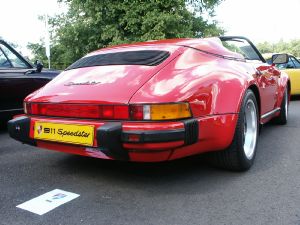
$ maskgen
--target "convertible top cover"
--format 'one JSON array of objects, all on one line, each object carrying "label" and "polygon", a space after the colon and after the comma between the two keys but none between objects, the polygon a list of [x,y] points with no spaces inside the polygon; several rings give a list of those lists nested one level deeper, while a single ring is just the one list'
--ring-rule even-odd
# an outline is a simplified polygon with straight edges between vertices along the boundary
[{"label": "convertible top cover", "polygon": [[90,67],[95,66],[118,65],[139,65],[154,66],[158,65],[162,62],[169,57],[170,53],[166,51],[152,50],[142,50],[138,51],[131,51],[112,53],[102,54],[90,56],[85,57],[80,59],[68,67],[66,70],[69,70],[79,68]]}]

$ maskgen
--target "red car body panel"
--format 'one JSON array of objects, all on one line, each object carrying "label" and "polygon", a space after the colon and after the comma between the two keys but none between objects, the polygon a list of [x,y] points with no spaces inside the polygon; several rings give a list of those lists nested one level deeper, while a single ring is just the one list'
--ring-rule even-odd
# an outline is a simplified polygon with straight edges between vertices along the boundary
[{"label": "red car body panel", "polygon": [[[160,65],[154,67],[134,65],[97,66],[93,67],[80,68],[73,70],[69,70],[62,72],[58,78],[54,79],[51,86],[46,86],[34,94],[34,98],[29,97],[24,101],[52,103],[58,102],[63,103],[87,103],[108,104],[112,103],[119,104],[127,104],[134,93],[140,88],[155,74],[176,57],[179,53],[176,49],[169,48],[165,50],[172,51],[172,55]],[[83,84],[90,81],[97,82],[97,85],[70,85],[74,82]]]},{"label": "red car body panel", "polygon": [[[91,53],[87,56],[125,51],[148,50],[161,50],[168,51],[171,55],[158,66],[122,65],[96,66],[66,70],[44,87],[26,98],[24,102],[54,104],[58,103],[103,104],[147,104],[188,102],[192,113],[192,120],[197,123],[197,136],[195,142],[187,145],[183,139],[173,141],[138,143],[122,142],[122,147],[129,156],[126,160],[151,162],[171,160],[206,152],[226,149],[232,142],[240,108],[245,91],[250,88],[257,94],[260,118],[260,123],[266,123],[280,112],[276,112],[270,117],[265,115],[280,107],[284,91],[288,86],[288,76],[271,65],[260,62],[246,62],[241,55],[227,50],[216,37],[208,39],[177,39],[122,45],[99,50]],[[180,132],[188,129],[185,120],[171,121],[127,121],[120,121],[122,132]],[[96,137],[92,146],[88,147],[38,140],[34,141],[37,147],[105,159],[116,159],[100,149]],[[95,135],[97,129],[112,121],[47,117],[35,115],[25,115],[30,119],[29,138],[34,139],[34,126],[37,121],[56,122],[66,124],[72,123],[90,125],[95,126]],[[89,82],[95,82],[91,86]]]},{"label": "red car body panel", "polygon": [[[221,150],[227,147],[231,142],[233,136],[238,115],[234,114],[229,114],[225,115],[220,115],[198,118],[199,125],[199,131],[198,142],[189,146],[184,146],[184,141],[177,141],[162,143],[145,143],[141,144],[135,143],[124,143],[123,147],[128,151],[131,161],[135,161],[152,162],[170,160],[211,151]],[[114,159],[107,156],[97,149],[98,144],[96,139],[92,147],[85,147],[73,145],[53,143],[44,141],[37,141],[37,147],[69,153],[105,159]],[[183,123],[179,122],[149,123],[125,122],[121,125],[124,131],[139,130],[163,131],[179,129],[184,127]],[[50,119],[31,117],[30,136],[33,139],[34,125],[36,121],[41,121],[65,123],[74,123],[74,120],[62,119]],[[92,121],[76,121],[77,124],[93,124],[97,128],[103,125],[106,122]]]}]

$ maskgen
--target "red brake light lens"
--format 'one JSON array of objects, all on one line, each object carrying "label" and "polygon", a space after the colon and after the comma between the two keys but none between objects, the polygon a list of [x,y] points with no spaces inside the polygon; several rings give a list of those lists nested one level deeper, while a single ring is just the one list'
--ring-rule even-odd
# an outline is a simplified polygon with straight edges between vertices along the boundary
[{"label": "red brake light lens", "polygon": [[131,108],[131,116],[133,120],[143,120],[144,115],[143,114],[143,106],[141,105],[132,105]]},{"label": "red brake light lens", "polygon": [[129,119],[129,110],[128,105],[96,105],[74,104],[48,104],[32,103],[30,104],[26,103],[27,114],[49,116],[66,117],[81,118],[104,119],[113,119],[111,120],[119,119]]},{"label": "red brake light lens", "polygon": [[115,118],[124,119],[129,119],[129,106],[127,105],[118,105],[114,106],[114,116]]},{"label": "red brake light lens", "polygon": [[105,119],[113,118],[114,114],[114,110],[113,106],[102,106],[102,117]]}]

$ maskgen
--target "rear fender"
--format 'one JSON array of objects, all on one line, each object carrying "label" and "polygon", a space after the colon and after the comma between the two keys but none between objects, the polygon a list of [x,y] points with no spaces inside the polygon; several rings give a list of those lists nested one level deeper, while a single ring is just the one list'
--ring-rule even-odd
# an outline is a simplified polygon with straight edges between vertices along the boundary
[{"label": "rear fender", "polygon": [[287,87],[288,89],[289,98],[290,100],[291,91],[291,87],[290,80],[287,74],[283,71],[281,71],[281,75],[279,79],[278,80],[278,95],[277,100],[276,107],[280,107],[283,100],[284,93]]},{"label": "rear fender", "polygon": [[[239,112],[240,105],[245,92],[250,85],[254,84],[254,77],[250,74],[255,74],[254,70],[251,66],[244,63],[231,60],[226,60],[198,53],[197,51],[194,51],[192,57],[182,56],[172,62],[150,80],[138,91],[135,94],[130,101],[130,103],[156,103],[179,102],[189,102],[194,117],[196,118],[209,115],[230,114]],[[192,61],[192,59],[197,59],[197,62]],[[198,65],[200,61],[202,65]]]}]

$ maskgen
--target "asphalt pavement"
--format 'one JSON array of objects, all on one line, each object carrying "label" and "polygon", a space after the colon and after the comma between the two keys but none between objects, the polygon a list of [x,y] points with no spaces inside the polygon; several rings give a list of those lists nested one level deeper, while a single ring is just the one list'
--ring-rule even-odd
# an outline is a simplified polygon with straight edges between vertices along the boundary
[{"label": "asphalt pavement", "polygon": [[[144,224],[163,225],[208,224],[216,225],[221,224],[256,224],[285,224],[300,225],[300,99],[291,102],[290,107],[288,125],[282,126],[269,124],[265,125],[259,138],[258,149],[254,166],[249,171],[242,173],[230,172],[216,169],[208,165],[203,157],[194,157],[167,163],[148,164],[108,161],[78,156],[31,147],[10,139],[5,130],[0,131],[0,225],[24,224],[33,225],[37,224],[50,225],[69,224],[140,225]],[[16,206],[31,199],[57,188],[79,194],[79,197],[41,216],[18,208]]]}]

